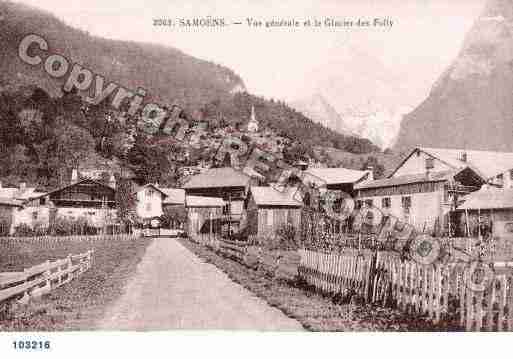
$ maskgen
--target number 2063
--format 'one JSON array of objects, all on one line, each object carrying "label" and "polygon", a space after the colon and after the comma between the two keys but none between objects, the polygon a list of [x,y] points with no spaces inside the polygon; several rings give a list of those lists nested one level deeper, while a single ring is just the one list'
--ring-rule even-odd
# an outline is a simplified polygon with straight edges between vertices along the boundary
[{"label": "number 2063", "polygon": [[20,340],[16,340],[12,342],[14,350],[46,350],[50,349],[50,341],[38,341],[34,340],[32,341],[28,340],[24,341]]}]

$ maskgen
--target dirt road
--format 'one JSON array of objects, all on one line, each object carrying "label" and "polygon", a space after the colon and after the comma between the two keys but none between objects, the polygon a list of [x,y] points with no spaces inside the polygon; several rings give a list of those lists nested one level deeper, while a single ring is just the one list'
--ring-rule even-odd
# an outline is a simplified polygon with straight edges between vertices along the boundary
[{"label": "dirt road", "polygon": [[99,325],[99,329],[110,330],[158,330],[181,329],[223,329],[276,330],[291,331],[302,330],[302,326],[296,321],[287,317],[279,310],[270,306],[247,290],[230,280],[226,275],[211,264],[205,263],[173,239],[156,239],[149,247],[134,276],[128,284],[123,295],[115,305],[107,311],[107,316]]}]

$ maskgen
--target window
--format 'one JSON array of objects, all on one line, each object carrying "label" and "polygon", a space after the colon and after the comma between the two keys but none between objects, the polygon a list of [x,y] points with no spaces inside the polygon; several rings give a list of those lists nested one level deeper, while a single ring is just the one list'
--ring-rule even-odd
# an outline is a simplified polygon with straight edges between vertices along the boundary
[{"label": "window", "polygon": [[385,197],[384,199],[383,197],[381,202],[382,208],[390,208],[391,206],[391,198],[389,197]]},{"label": "window", "polygon": [[41,197],[39,201],[40,205],[45,205],[46,203],[46,198],[43,197],[42,199]]},{"label": "window", "polygon": [[32,216],[33,220],[37,220],[38,218],[38,212],[36,211],[35,210],[32,214]]},{"label": "window", "polygon": [[404,210],[405,213],[409,213],[410,212],[411,204],[411,197],[409,196],[405,197],[403,197],[401,198],[402,202],[402,206]]},{"label": "window", "polygon": [[433,169],[434,167],[434,159],[432,158],[426,158],[425,163],[426,170],[427,169]]},{"label": "window", "polygon": [[151,203],[147,203],[146,206],[146,211],[151,211],[152,208]]},{"label": "window", "polygon": [[272,226],[273,224],[273,210],[267,210],[267,224],[268,226]]},{"label": "window", "polygon": [[362,200],[357,200],[355,205],[355,209],[358,210],[362,208],[362,204],[363,204]]},{"label": "window", "polygon": [[373,200],[371,199],[366,199],[365,202],[366,207],[372,207],[373,205]]}]

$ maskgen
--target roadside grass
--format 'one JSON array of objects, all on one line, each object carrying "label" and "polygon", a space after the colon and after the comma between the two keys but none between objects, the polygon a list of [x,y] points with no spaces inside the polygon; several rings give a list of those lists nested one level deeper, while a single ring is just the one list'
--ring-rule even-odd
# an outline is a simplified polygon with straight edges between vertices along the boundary
[{"label": "roadside grass", "polygon": [[18,305],[14,306],[0,318],[0,331],[49,331],[72,330],[90,330],[95,329],[96,323],[101,320],[106,309],[111,303],[121,296],[126,282],[135,271],[137,265],[143,256],[151,240],[146,237],[127,241],[119,240],[69,241],[58,242],[51,245],[28,241],[14,246],[0,246],[0,272],[21,270],[44,261],[64,258],[69,254],[76,254],[84,252],[90,249],[94,249],[93,262],[92,268],[77,278],[37,300],[32,301],[26,305]]},{"label": "roadside grass", "polygon": [[339,297],[329,297],[316,292],[311,288],[295,279],[275,279],[271,278],[260,271],[249,268],[237,262],[218,255],[209,249],[185,239],[179,239],[182,244],[205,261],[213,264],[228,275],[230,279],[246,288],[264,300],[270,305],[278,308],[286,315],[299,321],[305,329],[312,331],[449,331],[458,331],[462,330],[453,324],[446,323],[435,325],[425,317],[407,314],[399,310],[354,302],[342,303]]}]

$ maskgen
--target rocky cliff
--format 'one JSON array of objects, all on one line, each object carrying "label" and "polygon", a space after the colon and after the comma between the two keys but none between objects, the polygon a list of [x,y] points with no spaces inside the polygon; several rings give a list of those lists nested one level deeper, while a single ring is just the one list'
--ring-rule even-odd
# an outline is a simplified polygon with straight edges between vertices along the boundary
[{"label": "rocky cliff", "polygon": [[402,151],[417,145],[436,147],[464,148],[484,150],[513,151],[513,2],[509,0],[488,0],[484,10],[467,35],[461,50],[456,59],[433,86],[428,98],[413,111],[404,117],[395,147],[398,150]]}]

